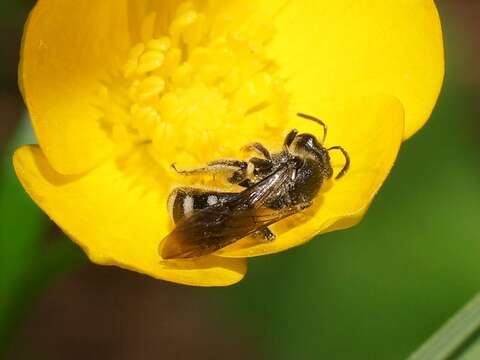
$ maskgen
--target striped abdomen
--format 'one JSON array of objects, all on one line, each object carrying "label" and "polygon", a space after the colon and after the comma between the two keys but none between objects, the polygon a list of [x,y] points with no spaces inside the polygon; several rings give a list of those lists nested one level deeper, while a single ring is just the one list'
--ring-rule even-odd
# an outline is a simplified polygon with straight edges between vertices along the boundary
[{"label": "striped abdomen", "polygon": [[168,200],[168,210],[175,224],[176,223],[183,218],[191,216],[194,212],[216,204],[231,200],[238,195],[238,193],[228,192],[220,192],[193,188],[183,187],[174,189],[170,194]]}]

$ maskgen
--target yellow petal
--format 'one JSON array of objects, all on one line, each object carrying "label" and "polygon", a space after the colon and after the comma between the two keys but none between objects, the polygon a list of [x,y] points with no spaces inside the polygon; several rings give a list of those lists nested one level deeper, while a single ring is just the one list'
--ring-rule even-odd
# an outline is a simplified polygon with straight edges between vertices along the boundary
[{"label": "yellow petal", "polygon": [[80,1],[65,0],[61,1],[39,0],[31,13],[25,28],[21,57],[19,81],[40,145],[54,168],[61,173],[78,173],[89,169],[108,154],[112,145],[101,125],[101,113],[97,108],[100,84],[108,78],[108,70],[118,68],[117,62],[127,49],[130,41],[127,20],[127,5],[125,0]]},{"label": "yellow petal", "polygon": [[[346,95],[368,93],[390,93],[399,98],[406,107],[406,137],[410,136],[426,121],[438,94],[443,75],[443,54],[441,28],[435,6],[432,0],[307,1],[262,0],[254,5],[245,6],[239,1],[212,3],[209,8],[222,7],[223,11],[244,12],[246,8],[252,9],[249,13],[264,14],[269,22],[272,14],[277,30],[269,49],[285,77],[289,79],[288,88],[293,98],[293,106],[299,111],[308,108],[315,109],[314,113],[322,113]],[[101,94],[100,84],[123,64],[128,49],[135,42],[145,40],[152,36],[155,22],[162,29],[181,1],[145,1],[107,0],[101,1],[39,0],[26,26],[23,45],[20,76],[20,83],[41,147],[54,168],[63,174],[78,173],[91,168],[110,152],[112,145],[101,120],[103,113],[96,108]]]},{"label": "yellow petal", "polygon": [[[171,185],[197,185],[203,182],[193,179],[187,180],[168,172],[170,162],[197,165],[219,158],[241,156],[240,147],[249,141],[264,141],[268,146],[282,143],[281,129],[288,131],[293,125],[301,131],[320,132],[314,125],[298,119],[290,121],[290,113],[303,112],[322,118],[329,126],[328,145],[342,145],[352,157],[352,169],[343,179],[325,184],[319,201],[308,211],[274,226],[278,239],[273,243],[260,245],[244,239],[221,253],[227,257],[253,256],[280,251],[305,242],[318,233],[351,226],[360,220],[391,168],[403,136],[408,137],[425,123],[436,100],[443,76],[443,53],[440,23],[433,2],[425,0],[309,1],[262,0],[257,2],[231,1],[214,1],[145,0],[63,1],[39,0],[26,28],[22,58],[21,85],[42,150],[36,147],[21,148],[15,156],[15,166],[24,186],[37,203],[99,264],[114,264],[176,282],[199,285],[226,285],[240,280],[245,271],[245,261],[212,257],[181,262],[160,262],[157,251],[158,243],[171,228],[165,202]],[[192,63],[178,64],[182,59],[179,53],[162,51],[183,41],[191,51],[206,33],[217,35],[217,45],[226,39],[251,39],[236,49],[233,65],[227,55],[221,65],[232,70],[231,74],[211,65],[218,52],[192,51]],[[109,157],[113,146],[109,137],[118,137],[119,150],[145,140],[152,141],[157,150],[155,164],[145,152],[135,152],[125,159]],[[238,88],[242,91],[232,99],[239,115],[224,119],[229,104],[218,97],[217,79],[226,74],[229,80],[222,83],[228,94]],[[245,75],[268,71],[264,76],[242,78],[231,67],[245,61]],[[196,64],[203,63],[200,86],[189,88]],[[152,99],[172,89],[172,84],[186,90],[156,103]],[[165,69],[177,68],[170,85],[161,82]],[[111,111],[118,123],[109,123],[107,132],[102,116],[108,117]],[[255,30],[251,34],[245,27],[251,14]],[[241,27],[240,38],[223,36]],[[152,76],[148,82],[133,81],[147,73]],[[108,99],[101,111],[96,108],[103,95]],[[342,159],[335,155],[334,160],[338,172]],[[206,13],[190,11],[194,3]],[[184,119],[176,115],[178,111],[190,114]],[[207,27],[206,16],[215,20]],[[171,39],[163,41],[168,28]],[[286,92],[280,79],[286,78]],[[170,24],[174,13],[179,17]],[[101,83],[107,83],[102,94]]]},{"label": "yellow petal", "polygon": [[[247,257],[279,252],[303,243],[320,233],[351,226],[359,221],[390,171],[396,158],[402,139],[404,120],[403,107],[399,101],[389,96],[373,98],[350,99],[343,107],[339,106],[334,116],[335,121],[330,122],[324,119],[330,125],[327,140],[327,146],[342,145],[351,157],[351,168],[343,178],[324,184],[323,190],[311,208],[300,214],[279,223],[270,228],[277,234],[277,239],[268,243],[258,243],[258,240],[244,239],[220,252],[220,256],[235,257]],[[343,164],[343,157],[332,154],[332,161],[337,173]],[[313,132],[315,128],[311,125],[298,123],[296,128]]]},{"label": "yellow petal", "polygon": [[[440,22],[434,2],[430,0],[341,0],[329,1],[288,1],[285,6],[275,17],[277,32],[270,46],[270,55],[275,58],[288,84],[296,109],[310,108],[321,114],[345,96],[382,93],[395,95],[403,104],[405,109],[405,138],[409,137],[422,127],[428,118],[436,101],[443,80],[444,68],[443,42]],[[265,0],[263,7],[276,9],[283,0]]]},{"label": "yellow petal", "polygon": [[242,259],[228,259],[212,256],[191,260],[161,262],[157,251],[159,242],[168,232],[171,226],[166,212],[166,198],[169,190],[156,181],[163,175],[145,160],[146,154],[135,154],[123,159],[106,162],[85,175],[77,176],[67,176],[60,174],[53,169],[38,146],[26,146],[17,150],[14,156],[14,164],[16,172],[27,192],[42,209],[74,240],[85,250],[91,260],[99,264],[115,265],[163,279],[185,284],[203,286],[219,286],[228,285],[240,281],[246,271],[246,261]]}]

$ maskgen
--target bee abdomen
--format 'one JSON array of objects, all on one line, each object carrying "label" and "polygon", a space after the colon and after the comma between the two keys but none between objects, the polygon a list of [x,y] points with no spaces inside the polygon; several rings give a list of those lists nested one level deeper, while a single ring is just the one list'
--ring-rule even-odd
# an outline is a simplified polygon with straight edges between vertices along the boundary
[{"label": "bee abdomen", "polygon": [[222,203],[238,195],[237,193],[218,192],[193,188],[182,187],[174,189],[170,194],[168,198],[168,210],[173,221],[176,223],[182,219],[191,216],[194,212],[219,203]]}]

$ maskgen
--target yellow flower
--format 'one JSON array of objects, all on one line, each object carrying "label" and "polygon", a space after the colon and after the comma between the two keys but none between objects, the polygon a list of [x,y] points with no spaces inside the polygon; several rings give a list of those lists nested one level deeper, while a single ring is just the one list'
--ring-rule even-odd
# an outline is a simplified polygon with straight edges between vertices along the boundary
[{"label": "yellow flower", "polygon": [[[234,0],[101,0],[39,0],[26,25],[21,60],[20,85],[40,144],[19,148],[14,155],[14,166],[23,186],[34,200],[96,263],[116,265],[166,280],[187,284],[206,286],[228,285],[239,281],[246,272],[246,257],[278,252],[303,243],[320,233],[351,226],[359,221],[391,169],[401,142],[420,129],[430,115],[442,83],[444,65],[441,28],[435,5],[432,0],[338,0],[334,1]],[[351,171],[341,180],[327,182],[313,208],[274,226],[278,237],[273,243],[259,243],[247,238],[206,257],[180,261],[162,261],[158,253],[159,243],[173,227],[167,212],[167,195],[178,184],[217,186],[219,179],[180,177],[169,167],[173,161],[183,167],[198,166],[215,159],[246,157],[239,148],[253,141],[261,141],[273,149],[279,147],[285,134],[292,128],[319,134],[318,127],[294,116],[296,112],[312,114],[324,120],[329,126],[328,145],[341,145],[347,149],[352,160]],[[333,157],[333,163],[338,172],[343,159]]]}]

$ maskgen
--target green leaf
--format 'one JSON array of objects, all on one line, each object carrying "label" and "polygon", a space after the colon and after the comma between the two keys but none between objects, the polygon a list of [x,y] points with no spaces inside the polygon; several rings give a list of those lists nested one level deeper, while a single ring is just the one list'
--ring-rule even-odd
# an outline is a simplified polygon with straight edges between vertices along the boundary
[{"label": "green leaf", "polygon": [[473,343],[468,347],[461,354],[460,353],[456,359],[461,360],[476,360],[480,359],[480,334],[477,334]]},{"label": "green leaf", "polygon": [[35,244],[37,237],[46,231],[47,225],[47,219],[26,194],[15,176],[11,162],[11,158],[14,148],[24,143],[36,143],[27,118],[23,118],[19,127],[7,150],[6,155],[2,160],[0,171],[0,290],[0,339],[4,339],[6,331],[14,316],[11,310],[16,301],[19,292],[23,285],[23,278],[27,275],[36,251]]},{"label": "green leaf", "polygon": [[6,152],[6,156],[2,159],[0,170],[0,358],[24,313],[25,308],[35,299],[37,295],[57,274],[61,273],[82,261],[84,257],[77,247],[63,235],[60,239],[54,239],[47,244],[44,240],[51,225],[47,217],[34,203],[25,192],[14,173],[12,163],[12,156],[15,149],[24,144],[37,143],[27,115],[21,119],[20,125]]},{"label": "green leaf", "polygon": [[442,360],[450,359],[475,360],[480,359],[480,293],[472,300],[442,327],[422,346],[413,354],[407,360]]}]

